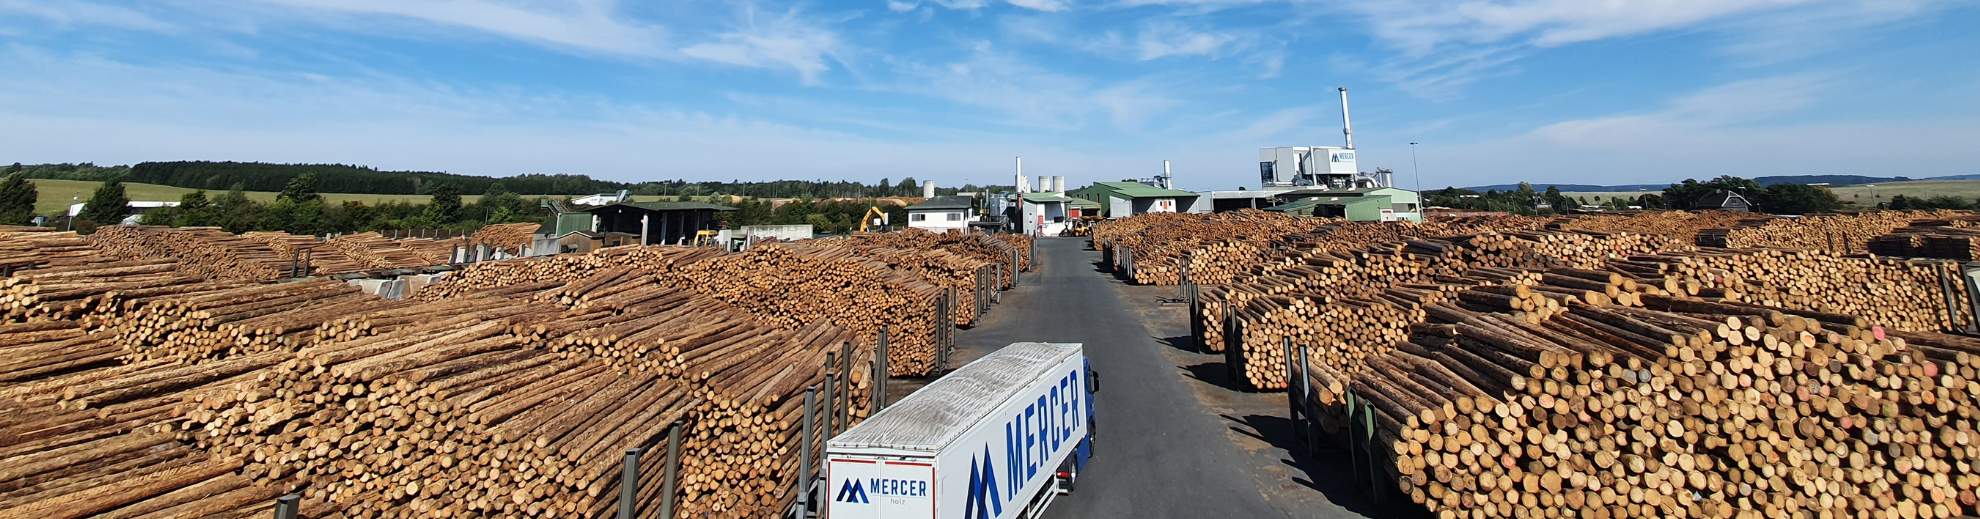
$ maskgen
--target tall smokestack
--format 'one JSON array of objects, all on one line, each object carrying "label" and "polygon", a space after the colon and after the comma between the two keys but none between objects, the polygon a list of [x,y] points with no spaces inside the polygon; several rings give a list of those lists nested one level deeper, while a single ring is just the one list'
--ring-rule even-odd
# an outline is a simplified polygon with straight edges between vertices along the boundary
[{"label": "tall smokestack", "polygon": [[1162,187],[1166,189],[1172,189],[1172,175],[1169,160],[1164,160],[1164,169],[1162,183]]},{"label": "tall smokestack", "polygon": [[1339,86],[1338,90],[1340,94],[1342,106],[1344,133],[1346,140],[1346,148],[1351,150],[1354,149],[1352,138],[1352,132],[1349,114],[1347,89]]},{"label": "tall smokestack", "polygon": [[1022,157],[1016,157],[1016,166],[1015,189],[1020,193],[1028,192],[1029,183],[1022,172]]},{"label": "tall smokestack", "polygon": [[936,195],[936,189],[934,181],[923,181],[922,186],[922,198],[934,198]]}]

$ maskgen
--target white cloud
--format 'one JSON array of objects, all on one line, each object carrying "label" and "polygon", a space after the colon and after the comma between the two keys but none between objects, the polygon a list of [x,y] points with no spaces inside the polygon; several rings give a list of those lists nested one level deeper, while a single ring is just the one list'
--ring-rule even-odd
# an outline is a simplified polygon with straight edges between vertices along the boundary
[{"label": "white cloud", "polygon": [[1238,38],[1230,34],[1210,32],[1198,32],[1171,22],[1153,22],[1144,27],[1137,37],[1135,46],[1138,52],[1138,59],[1144,61],[1152,60],[1168,56],[1207,56],[1214,55],[1228,44],[1235,42]]},{"label": "white cloud", "polygon": [[1010,124],[1060,130],[1084,128],[1089,117],[1103,113],[1120,128],[1130,129],[1178,104],[1175,100],[1150,91],[1148,85],[1132,81],[1098,86],[1089,80],[1059,73],[1032,65],[1011,54],[1000,51],[987,43],[978,43],[966,60],[942,65],[909,64],[899,71],[905,82],[884,89],[927,96],[1000,111],[1010,117]]},{"label": "white cloud", "polygon": [[887,0],[888,9],[894,12],[908,12],[914,10],[919,6],[918,2],[910,1]]},{"label": "white cloud", "polygon": [[[905,143],[733,115],[550,94],[521,95],[499,87],[483,90],[377,76],[341,77],[282,72],[242,72],[178,66],[143,66],[13,47],[0,49],[0,67],[19,80],[0,83],[0,142],[8,142],[9,161],[127,163],[151,160],[225,160],[369,164],[380,168],[436,170],[470,174],[580,173],[608,179],[637,181],[670,178],[877,180],[913,176],[948,186],[1008,180],[1011,156],[1022,153],[1037,174],[1065,174],[1075,182],[1109,179],[1101,171],[1123,159],[1076,149],[1042,135],[974,134],[965,139],[928,131]],[[764,156],[765,150],[804,160],[737,160]]]},{"label": "white cloud", "polygon": [[718,35],[716,42],[697,44],[681,49],[681,55],[751,68],[790,69],[798,72],[806,84],[818,84],[820,75],[829,69],[826,58],[834,58],[844,50],[837,34],[801,18],[796,10],[761,21],[751,6],[744,11],[743,27]]},{"label": "white cloud", "polygon": [[1486,179],[1602,184],[1661,183],[1687,178],[1733,174],[1747,177],[1774,174],[1845,174],[1931,176],[1974,173],[1970,165],[1980,163],[1980,150],[1964,143],[1980,131],[1972,106],[1958,107],[1937,116],[1918,118],[1879,117],[1845,122],[1809,120],[1808,112],[1848,101],[1866,86],[1846,83],[1843,74],[1814,73],[1734,82],[1709,88],[1672,100],[1656,111],[1563,121],[1512,137],[1457,144],[1422,147],[1426,186],[1486,184]]},{"label": "white cloud", "polygon": [[25,0],[0,0],[0,15],[9,13],[37,17],[61,26],[86,25],[98,25],[159,32],[172,30],[172,25],[157,20],[146,14],[129,9],[76,1],[40,2]]},{"label": "white cloud", "polygon": [[520,0],[260,0],[267,3],[297,8],[359,16],[392,16],[446,26],[461,27],[526,41],[597,52],[648,57],[667,56],[667,33],[663,27],[631,20],[617,12],[617,0],[578,0],[563,2],[547,2]]},{"label": "white cloud", "polygon": [[1065,10],[1069,8],[1069,2],[1062,0],[1006,0],[1012,5],[1019,7],[1035,10],[1049,12],[1056,12]]}]

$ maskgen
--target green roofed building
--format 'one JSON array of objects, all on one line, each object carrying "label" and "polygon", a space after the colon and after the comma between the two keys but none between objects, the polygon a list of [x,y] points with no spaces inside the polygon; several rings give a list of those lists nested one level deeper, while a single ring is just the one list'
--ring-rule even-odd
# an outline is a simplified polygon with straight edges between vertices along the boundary
[{"label": "green roofed building", "polygon": [[1098,182],[1090,186],[1066,193],[1070,197],[1096,203],[1101,215],[1110,218],[1122,218],[1139,214],[1169,212],[1193,212],[1200,195],[1192,192],[1156,187],[1138,182]]}]

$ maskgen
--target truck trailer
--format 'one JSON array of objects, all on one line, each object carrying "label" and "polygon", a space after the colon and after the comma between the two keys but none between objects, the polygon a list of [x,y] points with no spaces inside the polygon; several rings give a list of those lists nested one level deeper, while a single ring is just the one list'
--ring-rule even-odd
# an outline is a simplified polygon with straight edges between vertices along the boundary
[{"label": "truck trailer", "polygon": [[1094,399],[1099,384],[1078,343],[1015,343],[952,372],[827,442],[827,517],[834,519],[983,519],[1035,517],[1058,495],[1071,492],[1094,449]]}]

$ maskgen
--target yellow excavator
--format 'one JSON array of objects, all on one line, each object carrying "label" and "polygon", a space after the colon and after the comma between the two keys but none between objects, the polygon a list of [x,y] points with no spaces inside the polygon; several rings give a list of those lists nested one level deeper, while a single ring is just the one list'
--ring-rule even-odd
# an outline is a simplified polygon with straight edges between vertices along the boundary
[{"label": "yellow excavator", "polygon": [[694,242],[694,247],[711,247],[720,245],[719,240],[720,230],[702,230],[697,232]]},{"label": "yellow excavator", "polygon": [[886,225],[888,218],[886,212],[877,206],[870,206],[868,211],[861,218],[859,232],[873,232],[869,230],[877,221],[879,225]]}]

